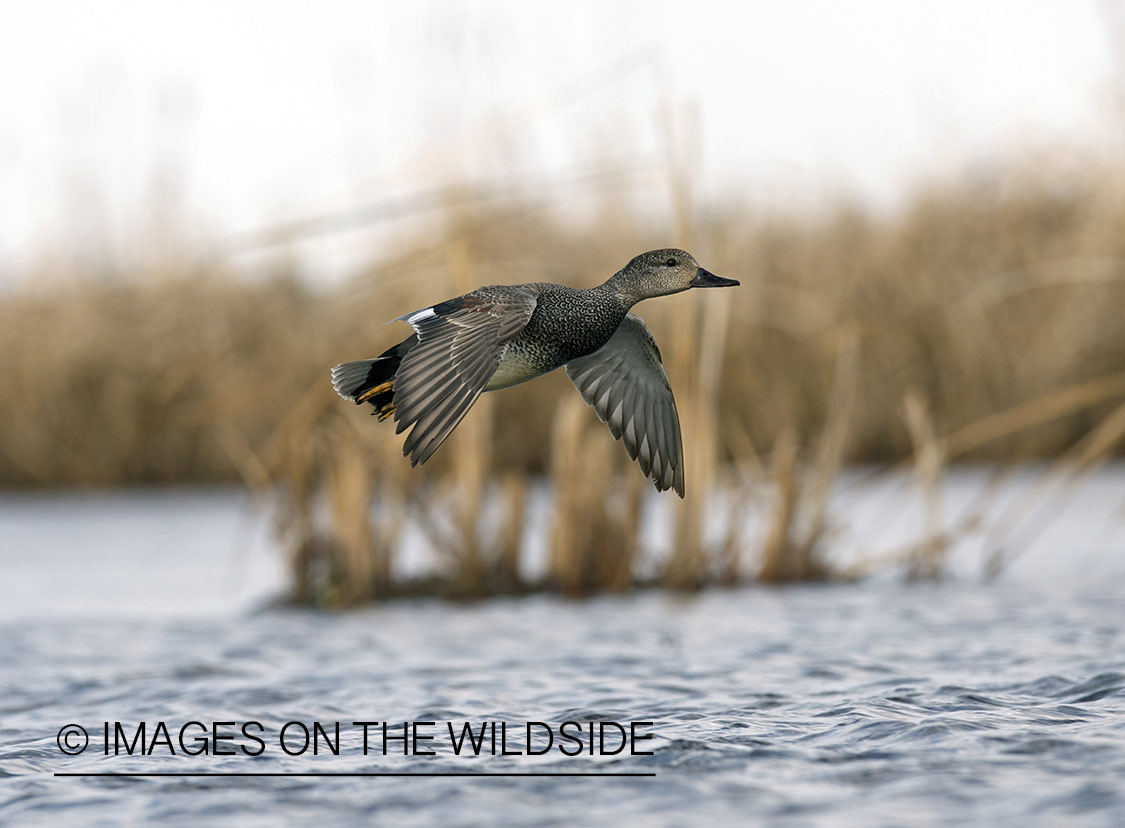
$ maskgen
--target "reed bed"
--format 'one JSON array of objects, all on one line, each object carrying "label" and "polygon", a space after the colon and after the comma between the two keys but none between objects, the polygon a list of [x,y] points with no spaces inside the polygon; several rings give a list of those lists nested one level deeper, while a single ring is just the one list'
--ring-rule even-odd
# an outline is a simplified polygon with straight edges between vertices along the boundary
[{"label": "reed bed", "polygon": [[[847,204],[811,215],[785,214],[734,202],[695,212],[673,174],[674,227],[661,229],[617,206],[612,187],[596,193],[595,225],[554,218],[538,204],[452,198],[433,231],[382,250],[345,285],[312,288],[290,266],[272,265],[250,278],[206,257],[85,278],[76,265],[48,267],[0,302],[0,343],[8,365],[0,393],[0,485],[7,488],[240,482],[275,500],[280,534],[290,552],[297,601],[343,607],[409,591],[471,596],[549,588],[573,595],[633,588],[640,580],[680,589],[753,580],[780,582],[857,575],[832,563],[830,494],[842,466],[859,463],[909,467],[928,508],[917,546],[891,557],[913,578],[938,577],[951,539],[980,521],[946,514],[939,485],[947,463],[968,459],[1006,464],[1050,458],[1047,488],[1121,452],[1125,421],[1125,176],[1114,168],[1053,175],[1042,164],[1026,164],[986,179],[931,186],[898,211],[878,215]],[[400,455],[401,437],[335,396],[326,380],[331,364],[380,352],[406,333],[385,320],[486,283],[550,280],[584,287],[602,280],[638,251],[662,245],[688,245],[710,270],[743,280],[740,290],[651,301],[638,308],[661,345],[684,425],[688,497],[671,505],[670,554],[645,576],[644,522],[650,487],[560,373],[482,399],[428,466],[412,471]],[[406,521],[421,526],[440,563],[434,577],[406,581],[396,571]],[[547,575],[529,584],[521,569],[528,532],[548,538]],[[529,497],[540,483],[551,494],[548,525],[527,527]],[[753,507],[767,510],[763,537],[747,537],[740,516]]]}]

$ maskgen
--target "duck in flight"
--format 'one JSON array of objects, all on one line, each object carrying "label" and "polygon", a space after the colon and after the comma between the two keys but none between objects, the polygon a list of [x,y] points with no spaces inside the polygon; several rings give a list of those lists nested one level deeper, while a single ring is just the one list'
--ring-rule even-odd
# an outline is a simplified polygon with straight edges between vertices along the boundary
[{"label": "duck in flight", "polygon": [[565,365],[567,375],[591,407],[661,492],[671,488],[684,497],[683,455],[678,414],[658,348],[643,320],[628,311],[639,301],[701,287],[738,286],[739,281],[719,277],[698,266],[691,254],[679,249],[659,249],[640,254],[600,286],[581,290],[546,282],[488,286],[397,318],[413,326],[415,333],[376,358],[338,364],[331,370],[332,385],[340,396],[357,404],[369,404],[381,421],[393,415],[397,434],[411,429],[403,447],[413,466],[426,462],[459,423],[482,392],[502,389],[527,381]]}]

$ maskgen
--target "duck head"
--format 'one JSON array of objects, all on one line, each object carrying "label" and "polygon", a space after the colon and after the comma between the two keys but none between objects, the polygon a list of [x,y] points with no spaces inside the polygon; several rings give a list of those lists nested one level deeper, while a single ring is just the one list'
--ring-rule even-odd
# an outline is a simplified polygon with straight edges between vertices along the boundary
[{"label": "duck head", "polygon": [[631,304],[643,299],[677,293],[693,288],[739,286],[739,281],[718,276],[699,266],[691,254],[679,249],[659,249],[643,253],[635,257],[609,281],[618,293]]}]

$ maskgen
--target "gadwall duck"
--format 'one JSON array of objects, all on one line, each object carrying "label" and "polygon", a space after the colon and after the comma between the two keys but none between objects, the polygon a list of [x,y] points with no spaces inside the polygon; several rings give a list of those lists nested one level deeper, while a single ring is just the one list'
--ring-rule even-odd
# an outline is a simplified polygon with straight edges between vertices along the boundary
[{"label": "gadwall duck", "polygon": [[506,388],[532,379],[564,365],[569,378],[616,439],[624,439],[625,448],[660,492],[671,488],[684,497],[683,457],[678,413],[657,346],[644,322],[628,310],[641,300],[701,287],[738,286],[738,281],[719,277],[698,266],[691,254],[674,248],[641,253],[600,286],[582,290],[544,282],[515,285],[494,285],[397,317],[413,326],[415,333],[376,358],[338,364],[331,372],[333,386],[340,396],[357,404],[370,404],[381,421],[393,414],[398,434],[412,427],[403,447],[413,466],[427,461],[469,410],[482,392]]}]

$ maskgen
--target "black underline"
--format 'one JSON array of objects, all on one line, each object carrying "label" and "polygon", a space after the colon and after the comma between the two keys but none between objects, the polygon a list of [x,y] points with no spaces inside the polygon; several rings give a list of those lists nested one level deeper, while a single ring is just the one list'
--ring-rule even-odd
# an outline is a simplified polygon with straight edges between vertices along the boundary
[{"label": "black underline", "polygon": [[134,772],[54,772],[55,777],[121,777],[126,778],[149,777],[656,777],[655,772],[474,772],[465,772]]}]

